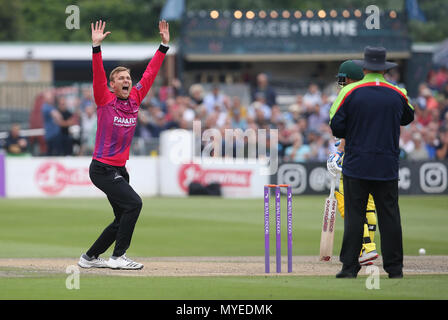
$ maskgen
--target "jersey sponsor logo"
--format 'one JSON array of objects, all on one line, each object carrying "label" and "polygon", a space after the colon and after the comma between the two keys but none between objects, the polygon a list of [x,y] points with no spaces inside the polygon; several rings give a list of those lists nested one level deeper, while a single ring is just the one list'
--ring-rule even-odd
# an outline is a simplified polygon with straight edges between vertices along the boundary
[{"label": "jersey sponsor logo", "polygon": [[185,164],[180,167],[178,175],[178,181],[180,186],[184,191],[188,192],[188,187],[191,182],[197,182],[206,185],[213,183],[218,183],[225,187],[250,187],[252,171],[250,170],[213,169],[205,169],[196,164]]},{"label": "jersey sponsor logo", "polygon": [[115,116],[114,118],[113,125],[119,126],[130,127],[135,126],[137,122],[137,118],[128,118]]},{"label": "jersey sponsor logo", "polygon": [[60,163],[51,161],[49,162],[44,162],[37,170],[35,176],[35,182],[42,192],[49,195],[56,195],[64,190],[66,187],[71,185],[76,186],[86,186],[92,184],[89,178],[89,168],[67,168]]},{"label": "jersey sponsor logo", "polygon": [[141,90],[143,87],[140,82],[138,82],[135,87],[137,90]]}]

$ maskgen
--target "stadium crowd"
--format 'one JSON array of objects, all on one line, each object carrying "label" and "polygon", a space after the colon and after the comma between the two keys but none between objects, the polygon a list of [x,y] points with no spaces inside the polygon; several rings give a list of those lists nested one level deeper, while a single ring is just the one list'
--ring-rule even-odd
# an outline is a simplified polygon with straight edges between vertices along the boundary
[{"label": "stadium crowd", "polygon": [[[202,84],[195,84],[186,89],[177,78],[169,85],[152,89],[142,103],[138,118],[138,122],[131,152],[137,155],[149,154],[150,151],[157,152],[158,140],[162,131],[179,128],[191,130],[193,121],[201,121],[202,130],[213,128],[219,129],[224,138],[224,129],[278,129],[278,149],[280,158],[284,161],[300,162],[315,161],[326,161],[330,153],[334,151],[334,142],[329,125],[329,110],[337,94],[337,84],[332,84],[325,88],[320,88],[316,83],[310,83],[304,93],[297,95],[293,104],[281,107],[277,104],[277,92],[270,84],[266,74],[257,74],[256,83],[252,88],[250,102],[244,105],[240,96],[223,94],[219,85],[215,85],[208,91]],[[91,155],[94,149],[96,128],[96,110],[91,87],[48,90],[43,94],[43,102],[41,107],[42,125],[45,129],[45,138],[46,150],[42,155],[58,156],[77,155]],[[432,70],[426,82],[420,84],[418,97],[410,101],[415,108],[415,121],[402,129],[400,140],[401,158],[411,160],[448,159],[448,72],[446,67]],[[27,141],[18,135],[18,125],[13,125],[9,137],[3,147],[9,154],[18,154],[27,152]],[[392,71],[386,75],[386,79],[392,83],[400,85],[398,71]]]}]

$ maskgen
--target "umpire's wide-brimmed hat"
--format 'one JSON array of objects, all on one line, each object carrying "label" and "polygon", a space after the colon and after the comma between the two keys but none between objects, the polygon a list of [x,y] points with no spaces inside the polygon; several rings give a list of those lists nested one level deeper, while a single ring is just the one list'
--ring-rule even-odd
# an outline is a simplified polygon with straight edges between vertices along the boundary
[{"label": "umpire's wide-brimmed hat", "polygon": [[398,64],[386,61],[386,49],[382,47],[373,47],[367,46],[364,51],[364,60],[352,60],[364,69],[375,71],[387,70],[397,66]]}]

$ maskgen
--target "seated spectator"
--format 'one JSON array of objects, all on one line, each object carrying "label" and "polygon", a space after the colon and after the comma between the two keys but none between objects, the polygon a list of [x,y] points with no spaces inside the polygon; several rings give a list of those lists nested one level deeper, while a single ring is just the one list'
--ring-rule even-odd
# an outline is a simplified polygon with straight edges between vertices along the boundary
[{"label": "seated spectator", "polygon": [[193,103],[197,105],[200,105],[204,103],[204,96],[205,94],[203,86],[200,84],[194,84],[190,87],[189,91],[190,97],[191,98]]},{"label": "seated spectator", "polygon": [[306,162],[310,156],[311,150],[309,146],[305,144],[303,144],[303,139],[302,134],[299,133],[294,136],[293,141],[293,145],[285,149],[285,161],[298,162]]},{"label": "seated spectator", "polygon": [[230,117],[232,117],[232,114],[235,112],[239,113],[241,119],[247,119],[248,115],[247,112],[247,108],[243,105],[239,96],[233,96],[231,99],[231,106],[229,112]]},{"label": "seated spectator", "polygon": [[438,102],[435,98],[431,90],[427,87],[423,87],[420,93],[420,97],[422,97],[425,101],[425,105],[428,110],[438,109]]},{"label": "seated spectator", "polygon": [[218,85],[213,85],[212,90],[213,91],[209,93],[204,96],[204,104],[206,108],[208,113],[210,113],[214,111],[215,107],[221,108],[223,112],[225,108],[224,103],[225,95],[220,92],[220,89]]},{"label": "seated spectator", "polygon": [[280,121],[284,121],[284,116],[279,106],[277,105],[273,105],[271,108],[271,110],[270,123],[274,125],[275,127]]},{"label": "seated spectator", "polygon": [[246,130],[248,126],[247,123],[246,119],[243,118],[241,114],[240,108],[234,108],[236,109],[232,109],[232,111],[230,114],[231,123],[231,127],[235,129],[240,129],[244,131]]},{"label": "seated spectator", "polygon": [[403,149],[404,155],[403,153],[403,158],[406,158],[409,153],[413,151],[415,146],[414,143],[412,139],[412,132],[410,128],[406,127],[401,127],[400,131],[401,131],[399,142],[399,146],[402,151]]},{"label": "seated spectator", "polygon": [[425,146],[423,138],[420,132],[414,132],[412,136],[412,140],[414,144],[414,149],[410,152],[407,155],[407,159],[410,160],[428,160],[429,158],[428,152]]},{"label": "seated spectator", "polygon": [[319,88],[316,83],[311,83],[309,86],[307,91],[303,97],[303,102],[306,108],[314,107],[317,104],[321,105],[322,101],[321,93],[319,89]]},{"label": "seated spectator", "polygon": [[251,94],[252,101],[255,100],[258,93],[262,93],[265,97],[266,104],[270,107],[277,104],[276,103],[276,93],[275,91],[269,84],[268,76],[264,73],[260,73],[259,75],[258,73],[256,80],[256,84]]},{"label": "seated spectator", "polygon": [[28,154],[27,153],[27,149],[28,145],[27,139],[21,136],[20,133],[20,129],[21,129],[19,124],[12,124],[8,137],[6,139],[5,144],[5,148],[8,155],[15,155],[15,156]]},{"label": "seated spectator", "polygon": [[249,105],[248,110],[248,116],[254,119],[259,124],[266,121],[270,119],[271,115],[271,109],[266,103],[266,99],[264,94],[262,93],[257,93],[254,101]]},{"label": "seated spectator", "polygon": [[286,121],[282,120],[277,123],[278,135],[278,143],[279,147],[278,149],[279,153],[279,157],[280,159],[284,158],[286,148],[292,146],[293,142],[293,136],[294,138],[293,132],[290,128],[294,126],[288,127],[287,128]]},{"label": "seated spectator", "polygon": [[81,146],[80,155],[92,155],[94,151],[97,126],[97,120],[96,109],[95,105],[92,103],[85,106],[84,112],[81,115]]},{"label": "seated spectator", "polygon": [[418,123],[423,126],[424,126],[428,125],[431,121],[432,120],[432,116],[430,111],[427,107],[427,106],[422,104],[419,104],[415,105],[415,118]]},{"label": "seated spectator", "polygon": [[423,132],[423,136],[425,144],[425,147],[428,153],[429,159],[433,160],[436,159],[436,152],[437,136],[438,128],[439,126],[437,122],[431,122]]},{"label": "seated spectator", "polygon": [[320,125],[324,123],[328,123],[329,115],[322,112],[321,111],[321,106],[317,103],[314,107],[310,107],[309,109],[308,124],[308,129],[311,130],[316,131],[319,129]]},{"label": "seated spectator", "polygon": [[435,146],[436,150],[436,155],[438,160],[444,160],[448,159],[448,128],[446,127],[442,127],[439,132],[439,136],[437,140],[437,145]]},{"label": "seated spectator", "polygon": [[328,157],[328,146],[320,133],[317,131],[312,130],[308,132],[306,141],[310,148],[310,153],[308,159],[310,161],[326,161]]},{"label": "seated spectator", "polygon": [[81,112],[84,112],[87,106],[88,106],[94,103],[93,94],[93,89],[90,85],[89,87],[86,87],[82,88],[82,95],[80,103],[80,106]]}]

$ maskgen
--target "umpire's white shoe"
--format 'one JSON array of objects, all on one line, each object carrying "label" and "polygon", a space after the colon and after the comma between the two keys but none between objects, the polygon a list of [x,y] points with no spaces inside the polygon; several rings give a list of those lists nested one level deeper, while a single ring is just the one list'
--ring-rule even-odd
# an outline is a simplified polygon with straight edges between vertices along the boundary
[{"label": "umpire's white shoe", "polygon": [[88,257],[83,254],[82,254],[78,262],[78,265],[83,268],[107,268],[108,266],[105,260],[99,257],[88,260]]},{"label": "umpire's white shoe", "polygon": [[364,250],[359,258],[359,261],[360,265],[369,265],[373,264],[373,260],[377,259],[379,255],[378,254],[376,250],[373,250],[367,253]]},{"label": "umpire's white shoe", "polygon": [[112,269],[117,269],[134,270],[138,270],[143,268],[143,264],[139,263],[136,262],[128,258],[127,258],[125,254],[121,256],[116,258],[110,258],[107,262],[108,267]]}]

